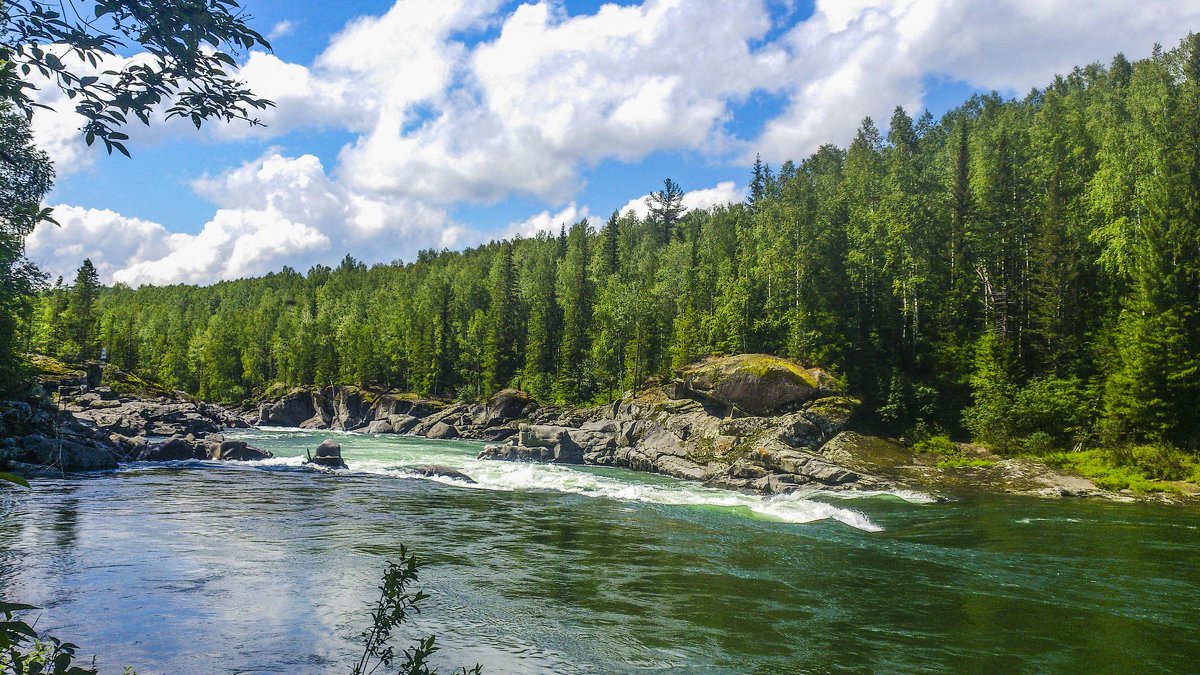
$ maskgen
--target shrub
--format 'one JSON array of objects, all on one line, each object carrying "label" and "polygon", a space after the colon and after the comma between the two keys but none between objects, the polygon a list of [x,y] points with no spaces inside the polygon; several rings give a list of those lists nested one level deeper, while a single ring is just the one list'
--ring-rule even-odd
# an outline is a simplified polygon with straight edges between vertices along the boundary
[{"label": "shrub", "polygon": [[1122,447],[1112,451],[1113,460],[1117,464],[1134,468],[1144,475],[1158,480],[1179,481],[1190,479],[1198,467],[1196,463],[1188,454],[1174,448],[1162,446],[1143,445]]},{"label": "shrub", "polygon": [[927,438],[917,442],[913,447],[916,452],[923,453],[937,453],[947,457],[960,455],[961,452],[958,447],[951,439],[944,435],[940,435]]}]

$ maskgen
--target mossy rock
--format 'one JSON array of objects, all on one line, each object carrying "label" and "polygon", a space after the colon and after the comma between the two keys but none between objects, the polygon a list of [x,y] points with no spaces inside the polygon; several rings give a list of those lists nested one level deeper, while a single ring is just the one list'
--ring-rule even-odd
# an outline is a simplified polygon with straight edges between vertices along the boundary
[{"label": "mossy rock", "polygon": [[691,395],[706,398],[731,407],[750,415],[767,415],[792,410],[819,395],[820,386],[816,377],[797,363],[775,356],[760,354],[744,354],[735,356],[712,358],[684,368],[680,373],[680,388]]}]

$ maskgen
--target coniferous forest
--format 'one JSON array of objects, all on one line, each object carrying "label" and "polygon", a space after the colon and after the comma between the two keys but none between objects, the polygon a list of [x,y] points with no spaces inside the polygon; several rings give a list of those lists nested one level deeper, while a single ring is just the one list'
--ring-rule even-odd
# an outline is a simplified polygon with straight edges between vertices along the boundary
[{"label": "coniferous forest", "polygon": [[337,268],[320,267],[210,285],[101,289],[88,262],[73,282],[43,291],[17,331],[27,348],[68,357],[107,355],[114,364],[206,398],[226,402],[249,399],[274,384],[354,384],[472,400],[512,385],[550,403],[604,402],[705,355],[764,351],[831,369],[865,402],[876,423],[897,433],[968,435],[999,448],[1035,451],[1148,443],[1195,452],[1200,448],[1200,95],[1200,39],[1194,35],[1172,50],[1156,49],[1152,58],[1079,68],[1018,100],[976,95],[938,120],[896,109],[889,120],[864,120],[848,149],[826,144],[808,158],[774,167],[755,163],[747,202],[703,210],[683,209],[681,187],[670,180],[648,200],[649,216],[615,213],[605,222],[566,223],[560,232],[457,251],[424,251],[412,262],[366,266],[348,255]]}]

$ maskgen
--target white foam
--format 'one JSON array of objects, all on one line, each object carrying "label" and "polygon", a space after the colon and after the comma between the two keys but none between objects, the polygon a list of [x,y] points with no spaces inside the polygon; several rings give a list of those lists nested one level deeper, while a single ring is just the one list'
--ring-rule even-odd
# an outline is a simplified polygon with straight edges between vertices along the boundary
[{"label": "white foam", "polygon": [[[648,475],[640,480],[601,474],[565,465],[478,460],[468,454],[436,444],[389,445],[383,447],[360,449],[366,457],[346,456],[352,472],[426,480],[466,488],[508,491],[549,491],[622,501],[665,505],[710,507],[742,510],[747,514],[779,521],[802,524],[831,519],[864,531],[876,532],[882,529],[858,511],[828,503],[829,499],[839,500],[887,495],[915,503],[928,503],[936,500],[918,492],[844,491],[807,490],[791,494],[767,497],[707,487],[696,483]],[[474,484],[444,476],[426,476],[412,472],[411,468],[423,464],[439,464],[461,471],[475,480]],[[299,467],[304,461],[304,457],[276,457],[243,464],[267,467]],[[306,431],[271,427],[270,432],[279,432],[278,438]]]}]

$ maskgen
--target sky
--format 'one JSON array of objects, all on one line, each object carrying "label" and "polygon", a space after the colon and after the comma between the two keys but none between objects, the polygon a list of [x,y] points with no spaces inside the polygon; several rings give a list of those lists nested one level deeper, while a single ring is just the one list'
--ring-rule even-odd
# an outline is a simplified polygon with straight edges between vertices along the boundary
[{"label": "sky", "polygon": [[[915,117],[927,109],[937,117],[979,91],[1018,97],[1081,64],[1109,62],[1118,51],[1133,59],[1148,56],[1156,42],[1172,47],[1200,24],[1200,0],[647,0],[642,2],[457,0],[243,1],[253,27],[268,36],[274,50],[238,54],[238,77],[277,106],[259,115],[265,126],[211,123],[199,131],[184,122],[162,120],[130,129],[132,160],[84,146],[71,104],[50,86],[37,96],[54,110],[35,114],[33,134],[55,163],[58,182],[46,200],[60,225],[43,224],[27,239],[27,255],[52,275],[70,277],[86,256],[108,284],[210,283],[318,264],[336,265],[347,253],[369,264],[413,259],[420,249],[462,248],[571,224],[585,217],[599,227],[614,210],[642,209],[643,198],[670,177],[684,188],[690,208],[743,200],[756,154],[773,166],[803,159],[825,142],[847,146],[864,116],[884,127],[898,104]],[[128,54],[105,65],[118,67],[139,56]]]}]

